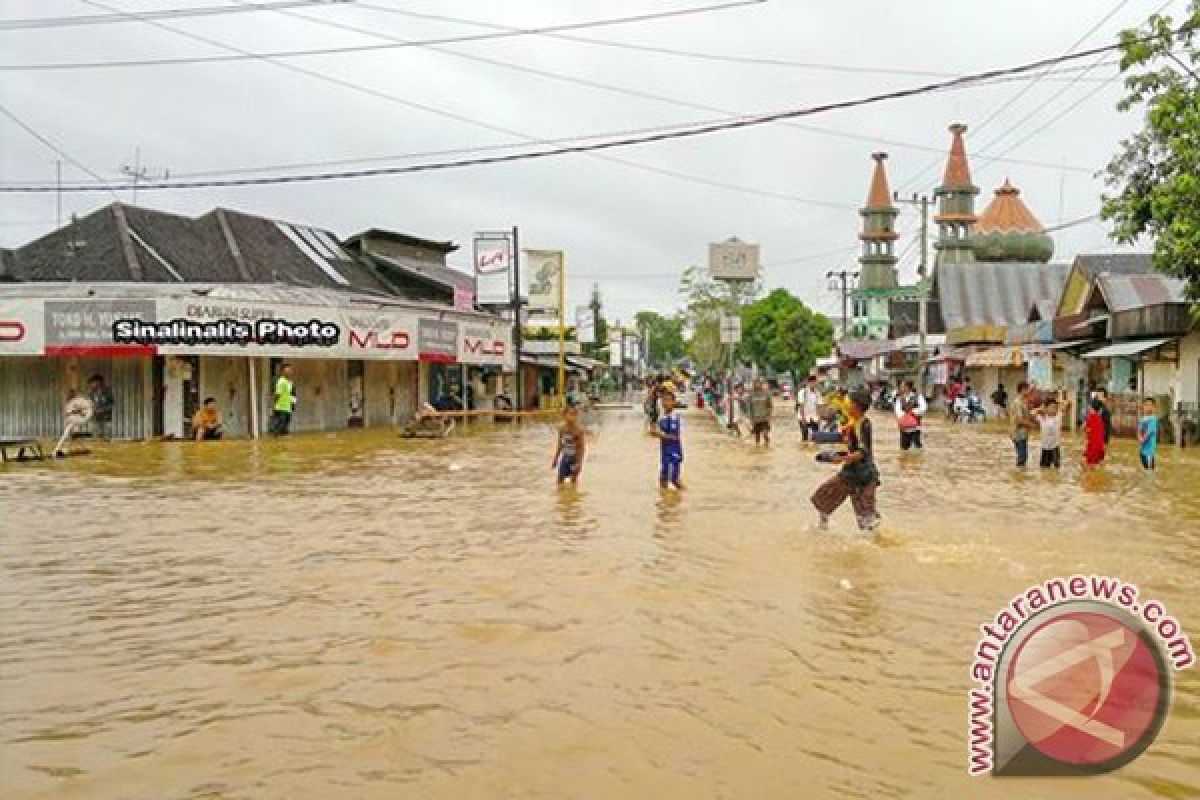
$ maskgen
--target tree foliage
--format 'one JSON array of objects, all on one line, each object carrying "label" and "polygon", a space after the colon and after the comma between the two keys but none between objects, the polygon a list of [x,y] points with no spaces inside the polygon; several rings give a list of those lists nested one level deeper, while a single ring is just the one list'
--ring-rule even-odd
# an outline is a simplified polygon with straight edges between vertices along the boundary
[{"label": "tree foliage", "polygon": [[680,292],[685,305],[681,317],[683,325],[687,332],[685,352],[699,369],[724,366],[728,358],[728,351],[720,342],[719,320],[724,314],[733,314],[743,301],[755,299],[762,290],[758,283],[746,286],[713,280],[704,268],[692,266],[685,269],[681,277]]},{"label": "tree foliage", "polygon": [[827,317],[810,309],[799,299],[784,289],[775,289],[766,296],[742,309],[742,342],[740,350],[745,357],[779,372],[793,372],[805,375],[815,364],[817,359],[829,353],[833,343],[833,325]]},{"label": "tree foliage", "polygon": [[638,331],[645,337],[648,363],[655,367],[669,367],[684,356],[683,321],[680,315],[665,316],[654,311],[640,311],[634,316]]},{"label": "tree foliage", "polygon": [[1178,27],[1169,16],[1154,14],[1142,28],[1121,33],[1122,61],[1126,93],[1117,107],[1123,111],[1141,109],[1144,113],[1144,128],[1121,143],[1121,149],[1106,168],[1106,183],[1120,192],[1114,195],[1105,195],[1102,215],[1113,223],[1112,238],[1121,243],[1131,244],[1145,235],[1154,239],[1154,264],[1157,269],[1187,280],[1189,298],[1200,301],[1200,73],[1197,34],[1200,29],[1200,10],[1194,0],[1186,18]]}]

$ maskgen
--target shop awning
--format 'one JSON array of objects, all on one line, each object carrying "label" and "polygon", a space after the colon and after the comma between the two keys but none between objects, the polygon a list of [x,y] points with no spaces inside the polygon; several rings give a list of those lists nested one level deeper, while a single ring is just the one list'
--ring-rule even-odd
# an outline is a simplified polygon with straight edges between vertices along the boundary
[{"label": "shop awning", "polygon": [[1083,354],[1084,359],[1122,357],[1127,358],[1136,356],[1147,351],[1161,346],[1175,340],[1172,338],[1162,338],[1134,341],[1120,342]]},{"label": "shop awning", "polygon": [[1075,348],[1083,348],[1093,344],[1098,340],[1092,339],[1081,339],[1079,340],[1055,342],[1044,345],[1045,349],[1053,351],[1067,350]]},{"label": "shop awning", "polygon": [[966,367],[1016,367],[1022,365],[1021,349],[1017,347],[995,347],[976,352],[967,356],[964,363]]}]

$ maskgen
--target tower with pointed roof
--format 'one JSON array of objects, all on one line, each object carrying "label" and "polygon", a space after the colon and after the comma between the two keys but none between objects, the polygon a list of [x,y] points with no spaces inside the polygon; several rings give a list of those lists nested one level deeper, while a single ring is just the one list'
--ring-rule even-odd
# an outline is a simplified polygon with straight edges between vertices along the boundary
[{"label": "tower with pointed roof", "polygon": [[971,241],[977,219],[974,212],[975,197],[980,191],[972,182],[963,136],[967,129],[967,125],[956,123],[948,127],[953,138],[941,185],[934,191],[938,202],[938,212],[935,218],[938,229],[938,238],[934,245],[937,255],[937,263],[965,263],[975,260]]},{"label": "tower with pointed roof", "polygon": [[862,219],[860,267],[860,274],[857,286],[852,294],[853,316],[850,333],[854,338],[886,339],[890,322],[889,303],[891,295],[899,288],[894,244],[898,236],[894,225],[899,212],[893,203],[885,167],[886,153],[878,152],[871,155],[875,163],[865,205],[859,212]]},{"label": "tower with pointed roof", "polygon": [[897,259],[894,253],[894,244],[898,236],[894,225],[898,212],[893,203],[884,164],[888,154],[881,152],[872,154],[875,165],[865,206],[859,212],[864,224],[859,237],[862,243],[862,253],[859,259],[861,270],[858,286],[862,289],[882,289],[895,288],[897,284],[896,265]]}]

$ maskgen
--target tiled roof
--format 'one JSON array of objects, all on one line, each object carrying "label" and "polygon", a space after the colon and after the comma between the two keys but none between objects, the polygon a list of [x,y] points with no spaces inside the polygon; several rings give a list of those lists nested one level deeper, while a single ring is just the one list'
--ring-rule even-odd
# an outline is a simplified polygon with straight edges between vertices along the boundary
[{"label": "tiled roof", "polygon": [[978,218],[975,225],[975,233],[982,234],[1001,232],[1044,233],[1044,227],[1020,198],[1020,190],[1016,188],[1006,179],[1002,187],[996,190],[994,198]]},{"label": "tiled roof", "polygon": [[1188,302],[1185,292],[1185,281],[1157,273],[1124,275],[1101,274],[1095,279],[1110,312],[1116,313],[1135,309],[1168,304],[1184,304]]},{"label": "tiled roof", "polygon": [[368,267],[343,249],[332,234],[321,229],[291,224],[260,216],[221,209],[193,218],[114,202],[62,228],[17,249],[12,264],[16,278],[25,281],[132,281],[165,282],[286,283],[297,286],[347,288],[383,293],[390,289]]},{"label": "tiled roof", "polygon": [[475,283],[473,276],[457,269],[414,259],[383,255],[378,253],[366,253],[364,257],[401,272],[451,290],[456,288],[474,291]]},{"label": "tiled roof", "polygon": [[942,182],[942,188],[967,188],[973,186],[962,134],[968,129],[966,125],[955,123],[948,128],[952,134],[952,143]]},{"label": "tiled roof", "polygon": [[1070,268],[1069,263],[1051,264],[1023,262],[976,262],[959,264],[944,263],[937,266],[936,289],[946,330],[982,325],[1004,327],[1028,322],[1031,312],[1036,308],[1042,320],[1053,317]]}]

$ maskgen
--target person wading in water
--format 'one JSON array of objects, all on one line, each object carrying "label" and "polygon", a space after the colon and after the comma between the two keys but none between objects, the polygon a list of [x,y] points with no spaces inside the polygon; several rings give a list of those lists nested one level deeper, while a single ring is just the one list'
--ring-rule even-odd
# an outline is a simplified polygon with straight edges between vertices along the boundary
[{"label": "person wading in water", "polygon": [[894,410],[900,430],[900,445],[902,450],[908,450],[913,447],[919,450],[923,448],[921,433],[921,422],[927,411],[927,405],[924,397],[915,390],[915,385],[910,379],[903,382],[894,404]]},{"label": "person wading in water", "polygon": [[860,530],[874,531],[881,521],[876,506],[876,492],[880,483],[879,476],[873,457],[873,438],[871,422],[866,416],[872,400],[869,391],[860,387],[850,395],[849,410],[850,420],[843,430],[844,452],[818,455],[818,459],[842,466],[839,473],[826,481],[812,494],[811,501],[819,513],[818,529],[827,530],[830,516],[849,496],[851,500]]}]

